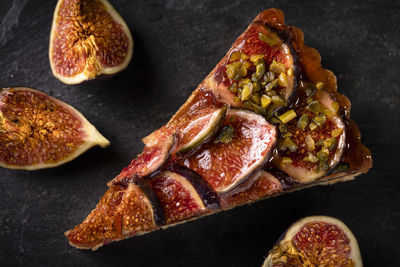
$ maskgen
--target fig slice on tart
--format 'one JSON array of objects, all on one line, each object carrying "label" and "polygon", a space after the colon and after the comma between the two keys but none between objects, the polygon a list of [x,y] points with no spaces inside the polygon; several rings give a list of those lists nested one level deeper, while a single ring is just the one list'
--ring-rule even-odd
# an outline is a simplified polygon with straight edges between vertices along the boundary
[{"label": "fig slice on tart", "polygon": [[[105,235],[92,247],[89,242],[84,245],[67,233],[71,245],[81,248],[95,248],[105,243],[173,225],[265,198],[315,185],[325,185],[348,180],[368,171],[372,164],[371,153],[361,143],[360,133],[354,122],[349,119],[350,103],[348,99],[337,92],[336,78],[333,73],[321,67],[319,52],[304,45],[302,31],[293,26],[285,26],[283,12],[277,9],[269,9],[260,13],[238,38],[228,52],[179,109],[169,122],[143,139],[145,146],[143,152],[115,178],[108,183],[111,192],[118,190],[125,192],[129,187],[139,188],[139,191],[131,191],[134,196],[144,194],[151,204],[147,206],[153,211],[154,224],[146,228],[141,228],[137,231],[114,231],[110,239],[108,218],[103,228],[99,225],[96,231]],[[91,218],[104,218],[104,214],[94,211]],[[120,209],[110,205],[109,214],[115,214]],[[75,229],[85,229],[86,220]],[[120,203],[119,194],[112,194],[116,199],[116,203]]]},{"label": "fig slice on tart", "polygon": [[204,144],[195,152],[186,158],[183,158],[181,164],[201,175],[210,186],[214,190],[220,193],[228,191],[240,183],[250,175],[260,169],[268,160],[274,147],[276,140],[276,131],[275,127],[267,122],[264,117],[251,111],[238,109],[230,109],[227,114],[221,130],[218,136],[212,141]]},{"label": "fig slice on tart", "polygon": [[103,74],[108,75],[116,74],[127,67],[132,57],[133,49],[133,40],[129,29],[125,22],[107,0],[58,0],[54,13],[50,39],[49,52],[50,65],[54,76],[64,83],[69,84],[78,84],[84,81],[93,79]]},{"label": "fig slice on tart", "polygon": [[23,87],[17,87],[0,89],[0,166],[5,168],[18,169],[33,170],[58,166],[74,159],[90,148],[96,145],[103,147],[109,146],[109,141],[101,135],[91,123],[78,111],[71,106],[46,94],[35,89]]},{"label": "fig slice on tart", "polygon": [[304,266],[361,267],[363,266],[360,252],[357,240],[349,228],[341,221],[335,218],[324,216],[311,216],[302,219],[290,226],[280,241],[272,248],[262,266],[265,267]]}]

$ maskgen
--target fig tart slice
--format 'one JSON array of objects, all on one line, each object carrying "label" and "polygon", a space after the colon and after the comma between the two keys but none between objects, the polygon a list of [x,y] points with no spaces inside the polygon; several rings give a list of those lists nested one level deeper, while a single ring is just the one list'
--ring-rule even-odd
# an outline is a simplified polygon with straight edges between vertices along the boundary
[{"label": "fig tart slice", "polygon": [[361,143],[360,133],[356,125],[350,118],[350,101],[337,92],[336,77],[332,72],[321,67],[319,53],[314,49],[304,45],[302,31],[295,26],[285,26],[283,13],[277,9],[269,9],[260,13],[240,36],[222,59],[167,124],[143,139],[145,146],[143,152],[136,159],[108,184],[109,189],[83,223],[66,232],[70,244],[78,248],[95,249],[110,242],[145,233],[279,194],[319,184],[325,185],[348,180],[368,171],[372,166],[371,153]]}]

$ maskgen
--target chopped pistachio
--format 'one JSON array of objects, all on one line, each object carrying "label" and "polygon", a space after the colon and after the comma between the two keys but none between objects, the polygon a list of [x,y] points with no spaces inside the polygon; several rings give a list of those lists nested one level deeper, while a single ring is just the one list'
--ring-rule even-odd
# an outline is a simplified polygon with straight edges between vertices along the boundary
[{"label": "chopped pistachio", "polygon": [[314,153],[308,152],[307,156],[306,157],[305,156],[303,160],[307,162],[310,162],[315,163],[319,161],[318,157],[313,154]]},{"label": "chopped pistachio", "polygon": [[277,40],[274,39],[260,32],[259,32],[258,36],[261,41],[268,44],[268,45],[272,47],[273,45],[274,47],[277,43]]},{"label": "chopped pistachio", "polygon": [[271,98],[270,97],[266,95],[262,95],[261,98],[261,106],[262,108],[266,108],[270,105],[271,101]]},{"label": "chopped pistachio", "polygon": [[256,76],[257,80],[261,80],[261,79],[264,74],[266,70],[266,67],[264,62],[262,62],[256,65],[256,67],[255,78]]},{"label": "chopped pistachio", "polygon": [[325,145],[324,144],[324,140],[319,140],[314,144],[318,147]]},{"label": "chopped pistachio", "polygon": [[238,97],[234,97],[234,102],[240,102],[240,98]]},{"label": "chopped pistachio", "polygon": [[332,143],[332,139],[330,138],[328,138],[324,140],[323,146],[326,148],[327,148],[331,147]]},{"label": "chopped pistachio", "polygon": [[315,100],[312,98],[308,98],[306,101],[307,104],[309,104],[313,102]]},{"label": "chopped pistachio", "polygon": [[315,142],[311,136],[312,135],[307,135],[305,139],[306,144],[308,152],[309,151],[314,151],[315,149]]},{"label": "chopped pistachio", "polygon": [[265,88],[265,92],[266,90],[267,92],[271,90],[276,87],[278,83],[278,79],[274,79],[274,80],[268,83]]},{"label": "chopped pistachio", "polygon": [[343,132],[343,128],[337,128],[331,131],[331,136],[333,137],[337,137]]},{"label": "chopped pistachio", "polygon": [[245,61],[244,60],[243,65],[246,69],[250,69],[252,67],[252,63],[248,61]]},{"label": "chopped pistachio", "polygon": [[237,88],[237,84],[235,83],[233,83],[229,88],[230,91],[234,93],[236,93],[238,91]]},{"label": "chopped pistachio", "polygon": [[287,157],[282,157],[281,162],[283,166],[284,164],[284,166],[292,163],[293,162],[291,158]]},{"label": "chopped pistachio", "polygon": [[281,122],[278,118],[274,117],[271,117],[270,122],[276,124],[280,124]]},{"label": "chopped pistachio", "polygon": [[255,82],[251,83],[253,84],[253,91],[256,92],[257,92],[261,90],[260,84],[259,86],[259,83]]},{"label": "chopped pistachio", "polygon": [[229,61],[230,62],[236,61],[240,59],[241,57],[241,53],[239,52],[234,52],[232,53],[231,53]]},{"label": "chopped pistachio", "polygon": [[330,151],[333,151],[336,147],[337,143],[337,139],[333,137],[328,139],[332,140],[330,141],[330,145],[329,147],[325,147]]},{"label": "chopped pistachio", "polygon": [[260,64],[260,63],[264,62],[264,56],[262,55],[251,55],[250,57],[250,61],[254,63],[256,65]]},{"label": "chopped pistachio", "polygon": [[278,117],[283,123],[286,123],[290,121],[296,117],[297,115],[294,110],[290,109],[292,110],[289,110],[284,113]]},{"label": "chopped pistachio", "polygon": [[[261,104],[261,98],[259,94],[253,94],[251,97],[251,101],[256,104],[259,105]],[[253,86],[253,92],[254,90],[254,84]]]},{"label": "chopped pistachio", "polygon": [[323,82],[317,82],[316,84],[316,88],[319,90],[323,88],[324,85]]},{"label": "chopped pistachio", "polygon": [[332,104],[332,108],[335,114],[337,114],[338,110],[339,110],[340,106],[338,102],[333,102]]},{"label": "chopped pistachio", "polygon": [[314,123],[312,121],[309,125],[310,130],[312,131],[316,129],[318,126]]},{"label": "chopped pistachio", "polygon": [[238,84],[239,87],[242,87],[246,84],[250,83],[252,81],[248,78],[244,78],[246,79],[241,79]]},{"label": "chopped pistachio", "polygon": [[226,72],[227,76],[231,79],[238,80],[242,77],[242,69],[243,63],[239,61],[237,61],[232,63],[231,63],[226,66]]},{"label": "chopped pistachio", "polygon": [[220,133],[216,139],[215,139],[214,143],[222,143],[226,144],[232,141],[232,140],[234,136],[234,130],[232,126],[230,125],[223,127]]},{"label": "chopped pistachio", "polygon": [[338,172],[347,171],[349,168],[349,164],[345,163],[340,163],[334,168],[336,172]]},{"label": "chopped pistachio", "polygon": [[320,109],[320,105],[319,101],[313,101],[307,105],[306,108],[309,111],[313,113],[317,114],[319,113],[321,108]]},{"label": "chopped pistachio", "polygon": [[320,160],[319,165],[319,167],[318,165],[320,171],[327,171],[329,168],[329,163],[328,165],[327,161]]},{"label": "chopped pistachio", "polygon": [[303,114],[298,120],[297,125],[297,127],[303,130],[306,128],[309,122],[309,118],[307,114]]},{"label": "chopped pistachio", "polygon": [[317,156],[320,161],[326,161],[328,160],[328,156],[329,154],[324,153],[323,149],[322,149],[317,153],[316,157]]},{"label": "chopped pistachio", "polygon": [[320,114],[313,118],[313,122],[318,126],[321,126],[325,124],[326,120],[326,115],[324,114]]},{"label": "chopped pistachio", "polygon": [[291,152],[295,152],[296,151],[298,147],[296,143],[292,141],[293,140],[289,137],[285,137],[282,141],[278,143],[278,150],[282,151],[286,151],[288,148]]},{"label": "chopped pistachio", "polygon": [[267,95],[270,97],[277,95],[276,91],[274,90],[269,90],[271,91],[267,91],[266,94]]},{"label": "chopped pistachio", "polygon": [[244,60],[248,60],[249,58],[249,56],[243,53],[241,53],[241,59]]},{"label": "chopped pistachio", "polygon": [[278,127],[280,133],[282,134],[283,133],[287,133],[287,128],[285,124],[281,123],[280,123]]},{"label": "chopped pistachio", "polygon": [[279,74],[283,72],[285,72],[285,68],[284,64],[278,62],[274,60],[273,61],[270,66],[269,69],[271,71],[277,74]]},{"label": "chopped pistachio", "polygon": [[333,115],[332,111],[328,109],[324,109],[323,111],[323,115],[324,114],[329,117]]},{"label": "chopped pistachio", "polygon": [[265,73],[263,77],[263,81],[266,82],[270,82],[274,80],[275,78],[275,76],[273,72],[271,71],[269,71]]},{"label": "chopped pistachio", "polygon": [[279,74],[278,79],[278,84],[282,87],[287,87],[288,85],[288,79],[285,73],[284,74],[283,72]]},{"label": "chopped pistachio", "polygon": [[244,84],[243,89],[241,93],[241,101],[244,101],[249,99],[252,93],[253,86],[252,83],[249,83],[245,85]]},{"label": "chopped pistachio", "polygon": [[308,86],[305,91],[306,92],[306,96],[309,98],[314,96],[317,90],[315,86]]},{"label": "chopped pistachio", "polygon": [[275,95],[271,97],[271,99],[274,104],[278,106],[282,106],[286,105],[286,101],[282,98],[276,95]]}]

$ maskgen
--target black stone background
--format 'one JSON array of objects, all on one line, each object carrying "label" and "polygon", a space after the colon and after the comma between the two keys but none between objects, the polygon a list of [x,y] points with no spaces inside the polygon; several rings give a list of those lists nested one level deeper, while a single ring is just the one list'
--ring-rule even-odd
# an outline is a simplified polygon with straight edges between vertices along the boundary
[{"label": "black stone background", "polygon": [[[143,1],[115,0],[110,1],[130,26],[135,42],[134,57],[128,69],[119,75],[105,81],[98,81],[72,86],[64,85],[52,76],[48,60],[48,46],[51,23],[56,1],[16,0],[0,2],[0,87],[27,86],[40,89],[76,107],[112,142],[111,146],[105,149],[96,147],[69,163],[57,168],[30,172],[0,169],[0,265],[5,266],[197,266],[260,266],[268,251],[286,228],[296,220],[304,216],[322,214],[340,218],[351,228],[358,239],[365,266],[400,266],[399,246],[400,236],[400,188],[399,163],[400,137],[399,133],[400,75],[399,59],[400,53],[400,1],[303,1],[271,0],[237,1],[193,0]],[[315,187],[265,200],[171,228],[105,246],[95,252],[77,250],[69,246],[63,232],[80,223],[93,208],[106,189],[106,182],[119,173],[142,149],[141,138],[165,123],[226,52],[236,38],[259,12],[270,7],[281,8],[285,13],[287,23],[304,29],[306,45],[314,47],[321,52],[323,66],[337,73],[339,91],[349,97],[352,102],[352,118],[359,123],[363,136],[363,143],[373,151],[374,167],[369,172],[352,181],[327,187]]]}]

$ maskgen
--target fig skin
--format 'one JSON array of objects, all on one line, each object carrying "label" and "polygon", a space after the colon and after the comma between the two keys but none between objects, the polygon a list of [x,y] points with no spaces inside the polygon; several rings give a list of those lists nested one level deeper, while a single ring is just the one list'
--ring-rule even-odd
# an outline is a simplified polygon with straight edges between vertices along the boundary
[{"label": "fig skin", "polygon": [[[341,221],[339,219],[327,216],[311,216],[303,218],[291,225],[274,247],[269,253],[262,266],[263,267],[270,267],[274,266],[274,259],[279,258],[280,245],[283,248],[287,247],[286,243],[293,247],[292,240],[301,229],[303,227],[310,223],[319,223],[317,222],[325,223],[329,225],[333,225],[339,228],[349,240],[350,251],[351,250],[349,259],[351,259],[354,263],[353,267],[362,267],[363,265],[361,255],[359,248],[358,243],[354,235],[348,227]],[[293,256],[293,250],[289,249],[289,253]],[[283,264],[279,265],[279,264],[275,266],[287,266]],[[335,245],[339,242],[336,242]]]},{"label": "fig skin", "polygon": [[[81,124],[81,130],[83,134],[82,138],[74,151],[63,158],[59,158],[54,161],[48,162],[42,162],[42,161],[30,164],[26,164],[22,165],[18,164],[12,164],[5,162],[5,158],[0,158],[0,167],[12,169],[34,170],[59,166],[76,158],[90,148],[96,145],[103,147],[107,147],[110,143],[107,139],[100,134],[97,130],[81,113],[71,106],[57,99],[35,89],[23,87],[17,87],[13,88],[4,88],[0,90],[0,119],[2,119],[0,126],[0,132],[1,134],[1,129],[10,118],[5,117],[2,111],[5,108],[13,108],[3,102],[2,98],[8,94],[23,92],[29,93],[45,99],[57,106],[61,107],[65,110]],[[38,127],[34,121],[33,124],[23,126],[29,126],[29,129]],[[41,147],[45,147],[41,145],[47,140],[36,139]],[[13,145],[8,141],[0,140],[4,145]],[[13,133],[6,130],[4,134],[11,134]],[[24,118],[23,117],[17,117],[18,121]]]},{"label": "fig skin", "polygon": [[[99,8],[104,8],[105,12],[109,15],[114,27],[120,27],[119,29],[122,33],[124,40],[127,41],[127,47],[122,62],[114,62],[109,66],[101,62],[106,58],[114,57],[109,51],[114,51],[121,48],[120,40],[116,40],[116,43],[110,44],[112,37],[103,39],[109,42],[103,47],[99,47],[100,40],[96,43],[99,39],[95,33],[98,28],[96,21],[88,21],[91,25],[84,29],[78,28],[83,32],[78,32],[78,30],[71,29],[72,23],[69,28],[65,25],[59,26],[58,22],[60,18],[65,16],[65,14],[59,15],[60,11],[68,12],[72,13],[72,7],[64,7],[65,10],[61,10],[63,4],[70,0],[58,0],[54,13],[50,37],[49,54],[50,65],[54,76],[62,82],[66,84],[78,84],[88,80],[92,80],[102,75],[112,76],[127,68],[132,58],[134,45],[133,39],[130,31],[124,20],[107,0],[97,0]],[[64,74],[65,72],[70,74],[78,67],[77,64],[84,60],[84,66],[82,70],[72,75],[61,74],[58,70],[61,59],[67,56],[66,52],[69,52],[69,62],[64,62],[64,68],[66,63],[68,69],[64,69]],[[61,54],[58,59],[54,58],[54,51],[61,46],[63,50],[65,46],[70,46],[69,51],[62,50]],[[70,36],[60,36],[67,39],[60,40],[61,44],[54,45],[61,33],[66,34],[67,30]],[[81,17],[87,15],[81,11],[73,15]],[[70,43],[72,38],[79,38],[72,44]],[[88,1],[88,0],[77,0],[79,2]],[[89,0],[91,3],[95,0]],[[81,45],[77,44],[81,41]],[[95,10],[92,7],[91,11]],[[79,27],[83,27],[81,24]],[[75,60],[78,62],[73,62]]]}]

